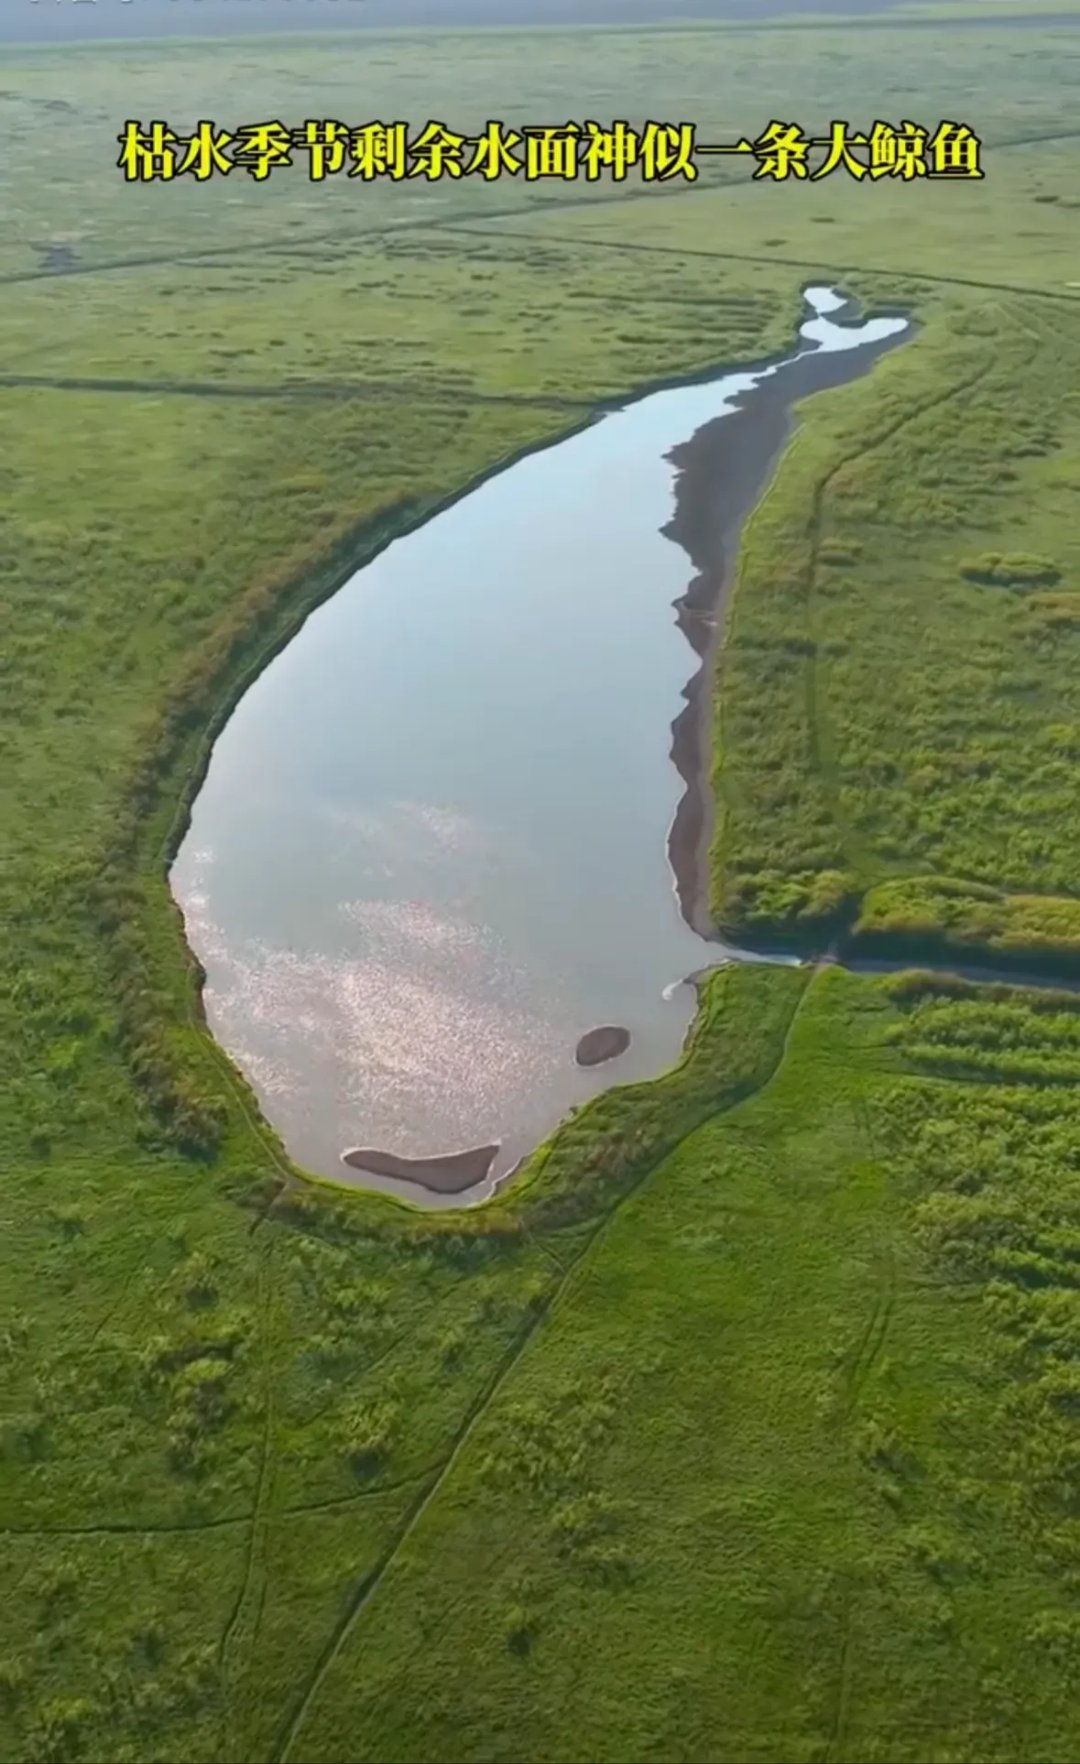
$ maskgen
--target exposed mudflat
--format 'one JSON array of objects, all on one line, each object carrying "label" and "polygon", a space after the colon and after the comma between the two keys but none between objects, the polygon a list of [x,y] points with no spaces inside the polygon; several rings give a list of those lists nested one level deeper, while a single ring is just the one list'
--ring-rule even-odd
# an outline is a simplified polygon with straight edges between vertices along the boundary
[{"label": "exposed mudflat", "polygon": [[344,1152],[342,1161],[351,1168],[370,1175],[417,1183],[435,1192],[457,1194],[474,1187],[486,1179],[499,1148],[495,1143],[457,1153],[421,1158],[401,1157],[384,1150],[359,1148]]},{"label": "exposed mudflat", "polygon": [[664,532],[687,553],[696,573],[677,607],[678,624],[703,664],[684,691],[686,706],[673,725],[671,756],[686,786],[670,831],[668,849],[682,912],[700,936],[709,937],[712,929],[708,909],[708,849],[711,838],[711,708],[708,687],[717,645],[722,641],[725,605],[734,577],[740,527],[762,496],[797,419],[793,407],[809,394],[847,383],[865,373],[876,358],[905,339],[900,331],[844,352],[818,351],[792,359],[736,398],[732,409],[700,427],[690,439],[672,449],[666,457],[676,468],[675,511]]}]

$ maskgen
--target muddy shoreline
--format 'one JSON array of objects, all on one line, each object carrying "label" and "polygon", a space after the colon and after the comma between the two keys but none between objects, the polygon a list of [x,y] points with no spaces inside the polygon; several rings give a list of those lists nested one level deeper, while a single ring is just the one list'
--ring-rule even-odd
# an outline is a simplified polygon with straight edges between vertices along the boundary
[{"label": "muddy shoreline", "polygon": [[[760,502],[797,423],[796,405],[810,394],[847,384],[870,371],[879,357],[912,337],[911,329],[844,353],[809,351],[737,397],[733,408],[706,424],[666,456],[676,469],[675,511],[663,533],[686,552],[695,572],[685,594],[675,602],[676,621],[701,664],[683,690],[684,706],[672,725],[671,758],[685,787],[668,836],[668,852],[681,912],[691,928],[706,941],[718,939],[710,911],[709,852],[713,835],[712,758],[712,682],[724,635],[725,615],[735,577],[742,526]],[[852,317],[850,306],[834,316],[841,322]]]}]

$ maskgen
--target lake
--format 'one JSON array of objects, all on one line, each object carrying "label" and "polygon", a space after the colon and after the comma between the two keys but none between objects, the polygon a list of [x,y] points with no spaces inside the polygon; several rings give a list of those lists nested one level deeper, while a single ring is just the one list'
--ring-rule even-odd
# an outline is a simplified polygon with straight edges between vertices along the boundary
[{"label": "lake", "polygon": [[[420,1159],[497,1144],[488,1184],[470,1182],[468,1200],[481,1197],[576,1104],[611,1084],[657,1074],[676,1059],[695,1005],[685,977],[727,953],[690,929],[674,888],[667,841],[684,786],[671,757],[671,729],[697,661],[672,609],[695,573],[685,552],[662,532],[675,511],[676,469],[666,455],[719,418],[747,423],[768,382],[773,422],[742,448],[737,492],[717,472],[716,503],[725,552],[766,483],[791,420],[782,392],[790,376],[792,398],[863,371],[910,328],[899,316],[838,323],[845,302],[829,288],[810,288],[798,339],[786,359],[646,396],[504,471],[390,546],[320,607],[244,695],[217,742],[170,878],[191,945],[206,970],[205,1007],[211,1031],[246,1075],[294,1161],[312,1171],[439,1205],[463,1198],[343,1165],[342,1152],[360,1146]],[[601,1024],[627,1028],[631,1045],[618,1059],[585,1070],[574,1061],[579,1038]]]}]

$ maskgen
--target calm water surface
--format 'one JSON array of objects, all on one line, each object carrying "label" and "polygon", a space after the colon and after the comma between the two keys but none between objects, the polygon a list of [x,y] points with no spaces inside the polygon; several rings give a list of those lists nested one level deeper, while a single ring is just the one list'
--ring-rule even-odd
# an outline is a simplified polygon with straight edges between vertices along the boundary
[{"label": "calm water surface", "polygon": [[[340,1153],[358,1144],[421,1157],[499,1141],[498,1176],[549,1131],[569,1107],[613,1083],[656,1074],[676,1058],[695,1003],[683,977],[724,952],[697,939],[678,911],[665,845],[682,786],[669,757],[669,729],[696,663],[671,611],[692,573],[685,554],[660,534],[673,509],[673,470],[664,455],[772,372],[773,366],[650,396],[498,476],[364,567],[312,617],[245,695],[218,741],[170,880],[205,972],[209,1026],[247,1075],[293,1158],[311,1170],[437,1203],[424,1189],[349,1172]],[[852,349],[907,328],[900,318],[841,327],[827,316],[844,303],[827,289],[811,289],[798,351]],[[632,1048],[618,1062],[583,1073],[573,1060],[579,1036],[604,1021],[628,1027]]]}]

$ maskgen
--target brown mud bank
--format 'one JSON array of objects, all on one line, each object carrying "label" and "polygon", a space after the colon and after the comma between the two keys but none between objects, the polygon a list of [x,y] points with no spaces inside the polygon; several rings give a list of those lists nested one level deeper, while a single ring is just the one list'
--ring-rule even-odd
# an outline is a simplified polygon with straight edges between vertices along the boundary
[{"label": "brown mud bank", "polygon": [[[904,331],[840,352],[810,349],[736,397],[731,406],[666,455],[676,469],[675,512],[663,532],[686,552],[696,572],[685,594],[676,603],[677,622],[702,664],[684,690],[685,707],[672,725],[671,757],[686,787],[669,832],[668,850],[680,908],[688,924],[704,939],[718,935],[709,915],[709,851],[712,835],[712,680],[743,523],[758,504],[797,422],[795,406],[808,395],[846,384],[864,375],[880,356],[912,337],[912,325]],[[830,316],[841,322],[852,317],[850,307]]]},{"label": "brown mud bank", "polygon": [[484,1182],[500,1148],[496,1143],[460,1152],[423,1158],[410,1158],[373,1148],[358,1148],[342,1153],[342,1163],[362,1173],[412,1182],[439,1193],[455,1194],[462,1193]]}]

